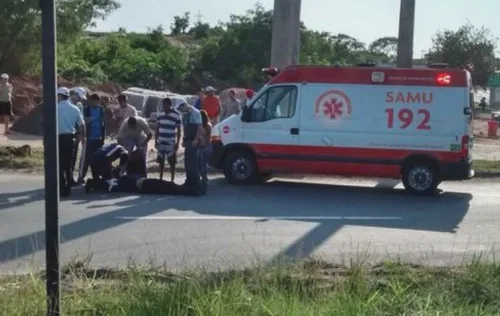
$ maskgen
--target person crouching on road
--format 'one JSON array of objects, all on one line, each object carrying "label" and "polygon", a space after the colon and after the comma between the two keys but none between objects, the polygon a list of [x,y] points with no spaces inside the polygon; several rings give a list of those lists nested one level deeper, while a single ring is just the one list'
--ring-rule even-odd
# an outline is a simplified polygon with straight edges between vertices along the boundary
[{"label": "person crouching on road", "polygon": [[93,181],[105,180],[109,180],[113,178],[113,162],[119,159],[119,166],[120,170],[119,175],[124,174],[126,169],[126,165],[129,159],[129,155],[127,150],[122,146],[116,143],[110,143],[102,146],[95,152],[92,158],[90,165],[92,176]]},{"label": "person crouching on road", "polygon": [[100,105],[100,98],[98,94],[93,94],[90,98],[91,102],[90,106],[85,106],[83,110],[84,114],[84,119],[86,123],[87,135],[87,141],[85,145],[82,149],[82,154],[80,160],[79,176],[78,181],[80,183],[85,183],[84,179],[85,179],[92,156],[98,150],[104,145],[105,135],[105,118],[104,107]]},{"label": "person crouching on road", "polygon": [[148,143],[152,138],[152,132],[146,120],[140,117],[130,117],[125,119],[120,128],[118,132],[117,138],[118,144],[122,145],[128,152],[134,151],[134,147],[142,153],[145,168],[147,171],[147,147]]},{"label": "person crouching on road", "polygon": [[166,97],[163,101],[163,112],[157,117],[157,129],[155,135],[155,146],[157,149],[157,162],[159,163],[160,171],[160,178],[162,181],[166,159],[168,162],[171,174],[171,181],[173,182],[175,178],[175,171],[177,160],[177,152],[179,147],[182,130],[181,132],[182,116],[177,110],[172,108],[172,100]]},{"label": "person crouching on road", "polygon": [[202,120],[202,130],[199,137],[198,142],[198,147],[200,151],[200,163],[201,185],[201,193],[205,195],[207,190],[208,176],[207,177],[208,169],[208,163],[211,153],[211,148],[210,143],[212,127],[210,122],[209,117],[206,111],[202,110],[200,112]]},{"label": "person crouching on road", "polygon": [[75,147],[75,138],[76,130],[75,126],[78,126],[81,143],[85,143],[85,135],[86,135],[84,119],[79,109],[74,104],[69,101],[70,95],[69,89],[65,87],[62,87],[57,90],[58,100],[59,102],[57,106],[58,116],[59,160],[60,193],[62,197],[66,197],[70,195],[73,177],[72,176],[72,163],[73,159],[72,155]]},{"label": "person crouching on road", "polygon": [[186,175],[186,179],[184,186],[193,187],[195,191],[201,193],[200,188],[199,154],[198,141],[201,137],[202,131],[202,120],[200,112],[192,106],[188,105],[186,100],[179,105],[179,110],[184,114],[182,119],[184,135],[183,140],[183,146],[185,149],[185,156],[184,160]]}]

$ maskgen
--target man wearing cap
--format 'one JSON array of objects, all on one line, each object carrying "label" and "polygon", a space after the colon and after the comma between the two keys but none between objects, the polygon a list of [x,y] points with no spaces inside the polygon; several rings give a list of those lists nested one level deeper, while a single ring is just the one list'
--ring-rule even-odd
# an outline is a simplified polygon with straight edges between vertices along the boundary
[{"label": "man wearing cap", "polygon": [[201,181],[199,165],[199,152],[197,140],[201,137],[203,131],[202,128],[202,120],[200,111],[195,108],[185,101],[180,104],[178,108],[183,114],[182,122],[183,124],[183,146],[185,149],[184,160],[186,175],[186,180],[184,184],[186,186],[194,188],[195,191],[201,193]]},{"label": "man wearing cap", "polygon": [[62,197],[68,197],[71,191],[72,179],[72,171],[71,167],[72,163],[72,156],[75,145],[76,135],[76,125],[78,128],[80,137],[79,141],[85,142],[85,137],[86,133],[84,120],[82,114],[76,105],[70,102],[70,93],[69,89],[65,87],[62,87],[57,90],[59,104],[57,106],[58,116],[59,162],[60,192]]},{"label": "man wearing cap", "polygon": [[206,111],[211,121],[212,125],[213,126],[217,124],[219,120],[219,117],[221,109],[221,104],[220,100],[215,94],[215,88],[211,86],[209,86],[205,89],[206,95],[202,101],[201,108]]},{"label": "man wearing cap", "polygon": [[[84,88],[80,87],[76,87],[70,90],[70,100],[79,110],[83,117],[83,106],[82,102],[87,100],[87,92]],[[76,165],[79,147],[79,142],[75,142],[75,145],[72,154],[72,158],[71,171],[72,175],[71,180],[71,184],[74,185],[77,183],[74,179],[74,170]],[[76,132],[75,138],[80,140],[79,130],[78,126],[75,126]],[[82,153],[81,157],[85,155],[84,150],[85,152],[85,143],[82,143]]]},{"label": "man wearing cap", "polygon": [[5,127],[4,131],[5,135],[9,134],[9,126],[10,118],[12,114],[12,99],[13,87],[11,83],[9,83],[9,75],[4,73],[0,75],[0,116],[3,120]]}]

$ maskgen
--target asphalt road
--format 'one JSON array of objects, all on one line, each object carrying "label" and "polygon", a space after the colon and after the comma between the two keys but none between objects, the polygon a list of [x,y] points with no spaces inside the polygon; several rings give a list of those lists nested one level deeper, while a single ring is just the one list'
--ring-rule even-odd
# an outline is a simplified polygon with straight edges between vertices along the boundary
[{"label": "asphalt road", "polygon": [[[165,264],[173,270],[196,267],[213,269],[272,263],[286,256],[294,258],[314,255],[337,263],[351,258],[372,260],[397,259],[436,265],[459,264],[474,254],[492,255],[499,247],[493,242],[500,241],[500,181],[492,179],[443,184],[441,197],[410,197],[400,189],[401,185],[391,181],[380,181],[306,178],[301,180],[277,180],[260,186],[236,187],[228,185],[221,179],[212,179],[207,197],[138,196],[113,194],[105,195],[86,195],[82,190],[60,204],[62,242],[61,256],[62,262],[90,256],[92,267],[123,267],[132,261],[138,264]],[[44,223],[43,178],[35,176],[0,175],[0,274],[19,273],[44,267]]]}]

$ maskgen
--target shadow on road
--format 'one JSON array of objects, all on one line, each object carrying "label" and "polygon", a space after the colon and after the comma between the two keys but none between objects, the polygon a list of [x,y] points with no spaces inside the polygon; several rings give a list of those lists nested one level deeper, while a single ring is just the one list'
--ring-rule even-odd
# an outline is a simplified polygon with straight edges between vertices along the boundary
[{"label": "shadow on road", "polygon": [[[21,192],[9,193],[0,193],[0,209],[4,209],[17,207],[23,205],[27,203],[31,203],[36,201],[43,200],[45,196],[45,192],[44,189],[34,189],[30,190]],[[10,201],[11,198],[15,201]]]},{"label": "shadow on road", "polygon": [[[83,192],[75,199],[91,198],[94,203],[86,208],[113,206],[121,207],[119,209],[85,218],[62,226],[61,230],[62,242],[67,242],[132,222],[135,219],[122,219],[117,217],[135,217],[150,216],[168,209],[176,209],[180,211],[193,211],[199,214],[223,216],[251,216],[271,219],[292,216],[318,218],[292,219],[296,221],[304,221],[318,223],[315,227],[278,254],[271,261],[289,257],[295,259],[307,257],[345,225],[351,225],[454,233],[469,209],[471,194],[447,192],[437,197],[421,197],[409,196],[402,190],[380,187],[361,187],[278,181],[274,181],[263,185],[239,187],[222,184],[223,180],[218,179],[211,182],[208,195],[199,198],[189,197],[160,196],[146,195],[115,203],[108,201],[98,204],[94,195],[85,196]],[[45,248],[45,234],[43,230],[32,234],[0,242],[0,263],[29,255]],[[337,216],[336,220],[322,219],[329,216]]]}]

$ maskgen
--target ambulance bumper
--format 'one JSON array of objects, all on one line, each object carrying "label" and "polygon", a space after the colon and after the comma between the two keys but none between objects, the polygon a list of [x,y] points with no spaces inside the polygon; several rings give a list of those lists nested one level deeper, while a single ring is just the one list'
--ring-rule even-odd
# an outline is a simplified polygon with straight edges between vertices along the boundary
[{"label": "ambulance bumper", "polygon": [[223,152],[223,145],[221,141],[220,140],[216,140],[211,142],[212,148],[212,153],[209,160],[209,165],[213,168],[218,169],[222,167],[221,164],[221,160]]},{"label": "ambulance bumper", "polygon": [[472,160],[463,160],[463,161],[451,163],[441,163],[440,170],[441,180],[445,181],[456,180],[465,180],[470,179],[474,177],[474,171],[472,167]]}]

